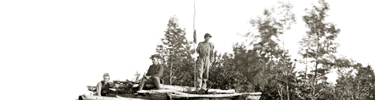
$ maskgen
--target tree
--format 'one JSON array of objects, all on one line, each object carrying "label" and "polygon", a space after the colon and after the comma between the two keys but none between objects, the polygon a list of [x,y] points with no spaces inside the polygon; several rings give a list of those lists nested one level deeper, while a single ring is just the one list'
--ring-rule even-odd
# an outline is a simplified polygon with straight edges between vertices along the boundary
[{"label": "tree", "polygon": [[[354,88],[355,80],[353,72],[355,69],[351,68],[341,68],[338,70],[338,74],[339,76],[337,80],[336,79],[335,94],[335,99],[338,100],[347,100],[354,99],[354,94],[355,94],[353,90],[354,90]],[[362,65],[358,63],[359,64],[353,65],[356,66],[362,66]]]},{"label": "tree", "polygon": [[237,63],[240,71],[245,75],[247,75],[247,79],[253,84],[260,87],[260,91],[262,91],[264,99],[272,99],[276,98],[285,99],[290,99],[289,87],[294,80],[295,75],[293,71],[292,62],[288,53],[283,46],[280,45],[281,39],[280,35],[283,35],[286,30],[291,30],[290,25],[295,24],[295,17],[292,11],[293,6],[289,3],[280,2],[280,5],[277,9],[273,8],[270,10],[266,9],[264,12],[262,17],[258,17],[258,19],[252,19],[250,22],[254,28],[258,31],[259,35],[254,33],[248,33],[244,36],[249,38],[250,42],[249,46],[254,47],[249,50],[245,50],[247,49],[245,45],[236,45],[235,49],[235,60]]},{"label": "tree", "polygon": [[135,82],[139,82],[140,77],[141,73],[140,75],[139,71],[136,71],[135,75],[134,73],[135,77]]},{"label": "tree", "polygon": [[374,91],[373,87],[375,86],[374,84],[375,80],[374,70],[372,69],[370,65],[363,67],[361,66],[357,68],[358,72],[355,77],[354,85],[355,95],[355,99],[370,100],[374,99],[374,95],[375,93],[372,91]]},{"label": "tree", "polygon": [[[173,85],[174,80],[183,78],[183,77],[187,75],[189,76],[190,75],[188,71],[182,71],[188,69],[184,67],[192,67],[191,63],[190,66],[186,66],[186,63],[192,61],[186,60],[190,57],[191,60],[191,56],[188,54],[192,51],[190,51],[190,44],[192,43],[188,43],[188,41],[185,36],[186,34],[185,29],[181,29],[178,24],[178,20],[176,16],[172,16],[169,20],[167,25],[168,27],[165,32],[164,36],[165,37],[160,40],[162,41],[162,45],[158,45],[156,49],[157,53],[161,54],[163,59],[162,62],[163,63],[169,67],[165,68],[163,77],[165,78],[163,79],[169,79],[168,83]],[[166,74],[168,73],[169,75]]]},{"label": "tree", "polygon": [[373,100],[375,91],[374,88],[374,84],[375,80],[374,76],[374,71],[371,67],[370,65],[364,66],[361,65],[363,64],[357,63],[353,65],[349,68],[343,68],[339,69],[339,77],[336,81],[337,83],[335,87],[336,92],[335,93],[335,97],[339,100],[348,100],[346,99],[355,100]]},{"label": "tree", "polygon": [[[323,59],[324,57],[325,56],[330,55],[337,52],[336,50],[339,45],[334,41],[339,33],[341,29],[337,29],[335,25],[332,23],[327,23],[324,19],[328,16],[327,11],[329,10],[329,6],[327,2],[324,0],[320,0],[319,3],[322,7],[315,6],[314,4],[313,9],[307,10],[307,15],[303,16],[303,19],[306,24],[306,25],[310,30],[306,32],[307,37],[304,37],[300,43],[302,48],[301,49],[302,53],[301,53],[305,58],[314,59],[310,62],[314,62],[314,69],[311,71],[313,72],[312,81],[310,81],[310,85],[312,89],[309,94],[307,98],[313,99],[314,100],[318,98],[319,96],[320,91],[325,88],[319,89],[318,90],[317,84],[318,80],[324,80],[325,74],[327,74],[334,64],[330,63]],[[318,65],[320,65],[323,67],[318,67]]]},{"label": "tree", "polygon": [[[210,88],[229,89],[234,89],[236,84],[237,83],[241,81],[241,75],[238,74],[231,65],[230,63],[231,63],[233,59],[233,55],[226,53],[218,55],[216,50],[214,54],[215,59],[212,63],[212,65],[209,70],[209,80],[207,86]],[[238,89],[237,92],[239,92]]]}]

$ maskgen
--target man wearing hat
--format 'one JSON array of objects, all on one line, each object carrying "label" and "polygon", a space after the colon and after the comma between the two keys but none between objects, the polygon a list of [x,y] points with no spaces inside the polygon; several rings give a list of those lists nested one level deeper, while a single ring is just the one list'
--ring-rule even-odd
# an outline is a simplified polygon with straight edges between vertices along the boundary
[{"label": "man wearing hat", "polygon": [[205,41],[199,43],[196,49],[196,50],[199,55],[197,61],[197,68],[198,72],[197,79],[197,89],[206,89],[206,87],[209,75],[209,68],[211,64],[212,61],[213,63],[213,51],[214,47],[213,43],[209,42],[210,38],[212,38],[212,36],[208,33],[207,32],[204,36]]},{"label": "man wearing hat", "polygon": [[139,86],[139,90],[142,90],[144,86],[144,84],[154,84],[158,90],[159,88],[160,90],[161,85],[160,84],[160,77],[162,77],[164,68],[162,64],[159,64],[159,59],[162,57],[158,54],[155,54],[150,57],[150,59],[152,59],[153,64],[150,66],[146,74],[147,75],[144,75]]},{"label": "man wearing hat", "polygon": [[104,73],[103,78],[103,80],[99,82],[98,82],[97,86],[97,90],[98,96],[107,96],[108,93],[112,93],[113,91],[109,89],[110,87],[110,83],[111,85],[110,81],[109,83],[110,77],[108,73]]}]

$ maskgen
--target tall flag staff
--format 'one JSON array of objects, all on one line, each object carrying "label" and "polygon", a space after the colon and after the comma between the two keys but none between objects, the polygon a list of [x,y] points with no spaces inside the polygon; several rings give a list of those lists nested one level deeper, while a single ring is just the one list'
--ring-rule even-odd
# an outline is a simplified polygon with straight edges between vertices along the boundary
[{"label": "tall flag staff", "polygon": [[[195,22],[195,0],[194,1],[194,12],[193,23],[194,37],[192,38],[194,38],[193,42],[195,43],[193,45],[194,49],[193,47],[194,51],[195,51],[195,46],[197,42],[196,37]],[[194,86],[196,89],[196,78],[197,70],[196,65],[196,61],[194,61]],[[195,52],[194,53],[193,55],[195,55]]]}]

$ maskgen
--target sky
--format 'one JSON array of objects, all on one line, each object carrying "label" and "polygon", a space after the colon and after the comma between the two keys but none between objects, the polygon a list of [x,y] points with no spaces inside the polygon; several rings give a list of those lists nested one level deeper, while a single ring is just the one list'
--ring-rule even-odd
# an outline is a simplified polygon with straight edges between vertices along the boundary
[{"label": "sky", "polygon": [[[167,28],[168,19],[173,16],[177,16],[180,27],[186,29],[188,41],[193,39],[193,28],[194,0],[139,0],[135,1],[117,0],[108,1],[90,0],[63,0],[59,1],[43,0],[2,0],[0,4],[0,62],[2,81],[2,86],[7,86],[0,93],[8,94],[5,98],[15,99],[28,98],[48,99],[52,98],[60,100],[77,99],[79,95],[87,92],[86,85],[94,85],[101,80],[104,73],[109,73],[112,80],[118,80],[133,79],[136,70],[143,74],[152,63],[149,57],[156,52],[156,47]],[[245,40],[238,34],[246,34],[251,28],[249,21],[261,14],[265,8],[270,8],[277,5],[277,0],[197,0],[195,2],[196,14],[195,27],[197,31],[198,41],[203,41],[204,33],[209,33],[214,37],[210,40],[215,44],[215,49],[221,53],[227,52],[231,53],[233,44]],[[375,21],[375,15],[371,13],[375,6],[371,6],[374,2],[370,0],[345,0],[328,0],[331,9],[328,13],[327,22],[333,22],[341,31],[337,39],[340,44],[338,53],[366,65],[374,65],[375,49],[370,45],[375,42],[372,26]],[[291,30],[285,32],[285,48],[289,50],[293,58],[297,59],[302,58],[297,54],[299,47],[298,43],[306,33],[307,29],[301,17],[306,14],[304,9],[312,7],[312,3],[316,4],[319,0],[289,0],[294,6],[293,11],[296,15],[296,24],[292,25]],[[329,79],[333,83],[336,76],[330,73]],[[25,90],[31,92],[21,93]],[[301,68],[305,66],[297,66]]]}]

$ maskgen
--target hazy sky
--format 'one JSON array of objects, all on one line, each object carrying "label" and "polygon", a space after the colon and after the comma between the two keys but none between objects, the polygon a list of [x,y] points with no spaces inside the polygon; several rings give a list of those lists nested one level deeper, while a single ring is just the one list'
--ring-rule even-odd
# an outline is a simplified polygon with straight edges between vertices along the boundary
[{"label": "hazy sky", "polygon": [[[7,0],[0,3],[0,65],[2,69],[0,73],[3,78],[2,84],[6,91],[2,89],[1,94],[6,94],[10,97],[48,99],[56,97],[63,100],[74,99],[87,91],[86,85],[94,85],[102,79],[102,74],[108,72],[113,80],[133,79],[136,71],[145,72],[151,63],[149,56],[155,53],[155,49],[167,28],[168,19],[175,14],[179,20],[180,27],[186,28],[187,38],[192,41],[193,35],[193,0],[139,0],[135,1],[117,0],[108,1],[88,0],[62,0],[58,1],[46,0]],[[211,41],[215,44],[216,50],[222,53],[227,52],[232,52],[232,45],[243,40],[238,34],[244,34],[251,28],[249,22],[251,18],[255,18],[262,13],[265,8],[270,8],[277,5],[277,0],[244,0],[240,1],[202,0],[196,0],[196,25],[198,41],[202,41],[204,33],[211,33],[213,37]],[[330,0],[331,10],[327,13],[331,15],[325,21],[335,23],[341,30],[338,40],[341,45],[338,49],[338,53],[346,56],[366,65],[371,65],[375,64],[372,43],[375,43],[374,34],[372,28],[375,16],[372,12],[374,8],[372,0]],[[311,3],[317,3],[318,0],[291,0],[297,20],[297,24],[293,25],[291,30],[285,34],[285,47],[289,50],[293,58],[301,58],[297,53],[299,47],[298,43],[307,30],[301,16],[305,15],[304,8],[311,8]]]}]

